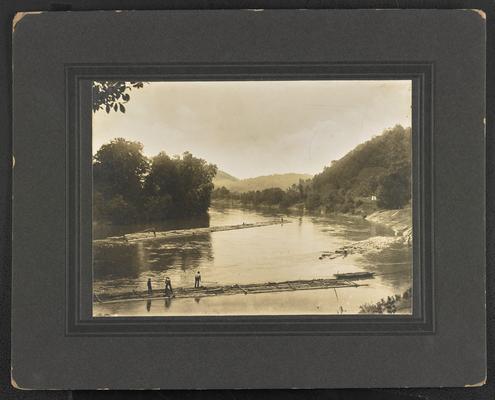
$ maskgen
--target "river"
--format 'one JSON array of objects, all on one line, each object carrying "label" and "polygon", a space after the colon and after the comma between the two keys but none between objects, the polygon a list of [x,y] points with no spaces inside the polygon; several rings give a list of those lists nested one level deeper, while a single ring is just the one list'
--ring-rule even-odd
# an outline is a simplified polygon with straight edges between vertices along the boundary
[{"label": "river", "polygon": [[[281,214],[273,210],[232,208],[215,205],[209,210],[209,217],[198,222],[176,221],[172,229],[262,222],[284,217],[284,224],[210,233],[193,237],[158,239],[109,247],[95,246],[93,251],[94,267],[94,293],[146,290],[146,281],[151,278],[155,288],[163,288],[164,277],[169,276],[174,287],[193,286],[195,272],[201,271],[203,285],[225,285],[322,278],[332,278],[336,272],[372,271],[376,273],[373,279],[358,281],[368,286],[272,293],[207,297],[192,299],[153,300],[149,301],[136,300],[103,304],[94,302],[93,316],[243,315],[336,314],[356,314],[363,303],[375,303],[383,298],[402,293],[412,285],[412,249],[406,246],[394,247],[377,253],[349,255],[332,260],[319,258],[322,251],[333,251],[346,244],[376,236],[394,236],[391,230],[356,217],[344,216],[319,216],[292,214]],[[120,232],[133,232],[142,227],[119,227]]]}]

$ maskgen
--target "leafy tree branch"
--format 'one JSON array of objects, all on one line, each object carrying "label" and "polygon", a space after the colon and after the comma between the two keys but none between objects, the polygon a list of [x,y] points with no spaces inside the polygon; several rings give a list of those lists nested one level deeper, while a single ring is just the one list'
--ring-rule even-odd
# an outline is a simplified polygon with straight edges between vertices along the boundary
[{"label": "leafy tree branch", "polygon": [[107,114],[112,111],[125,113],[126,109],[125,104],[129,102],[130,98],[130,92],[134,89],[138,89],[143,88],[145,82],[135,81],[126,82],[124,81],[95,81],[93,84],[92,93],[93,103],[92,107],[94,112],[101,110],[105,110]]}]

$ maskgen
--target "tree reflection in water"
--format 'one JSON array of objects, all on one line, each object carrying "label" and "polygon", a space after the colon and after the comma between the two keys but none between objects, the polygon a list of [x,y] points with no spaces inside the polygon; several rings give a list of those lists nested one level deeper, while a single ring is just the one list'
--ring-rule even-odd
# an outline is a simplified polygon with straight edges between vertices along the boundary
[{"label": "tree reflection in water", "polygon": [[205,261],[213,261],[213,254],[210,233],[195,236],[192,241],[190,237],[146,241],[117,244],[99,244],[93,247],[94,269],[94,276],[95,280],[104,279],[129,279],[138,278],[142,272],[149,271],[158,273],[165,272],[171,268],[178,268],[182,270],[197,269]]}]

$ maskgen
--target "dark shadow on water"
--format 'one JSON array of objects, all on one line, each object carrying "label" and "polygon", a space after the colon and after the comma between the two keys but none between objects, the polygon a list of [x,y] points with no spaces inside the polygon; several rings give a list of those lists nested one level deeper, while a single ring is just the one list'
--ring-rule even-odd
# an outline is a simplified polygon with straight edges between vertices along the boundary
[{"label": "dark shadow on water", "polygon": [[94,266],[93,270],[95,279],[139,278],[140,273],[147,270],[159,272],[174,268],[179,268],[183,270],[197,269],[203,261],[211,261],[213,257],[210,233],[195,236],[192,240],[191,237],[169,239],[153,240],[134,243],[110,244],[101,244],[94,246],[93,251]]},{"label": "dark shadow on water", "polygon": [[153,241],[146,244],[146,248],[148,256],[147,263],[151,271],[162,271],[172,267],[182,269],[180,270],[197,269],[203,261],[211,261],[213,258],[213,253],[210,233],[198,235],[193,238],[189,237],[170,239],[158,241]]},{"label": "dark shadow on water", "polygon": [[121,277],[136,278],[139,276],[143,258],[143,249],[139,246],[135,244],[111,244],[98,245],[93,247],[93,257],[94,263],[93,268],[94,278],[97,279],[113,277],[117,278]]}]

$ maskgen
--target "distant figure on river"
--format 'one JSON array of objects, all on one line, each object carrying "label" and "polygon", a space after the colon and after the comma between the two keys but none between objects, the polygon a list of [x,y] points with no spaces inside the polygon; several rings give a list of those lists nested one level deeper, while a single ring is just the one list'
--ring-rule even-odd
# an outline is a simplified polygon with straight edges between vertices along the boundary
[{"label": "distant figure on river", "polygon": [[152,285],[151,278],[148,278],[147,283],[148,295],[151,295],[152,293]]},{"label": "distant figure on river", "polygon": [[165,279],[165,296],[170,296],[168,295],[173,294],[173,291],[170,278],[167,276]]},{"label": "distant figure on river", "polygon": [[197,288],[201,287],[200,286],[201,280],[201,276],[200,271],[198,271],[195,276],[195,283],[194,287]]}]

